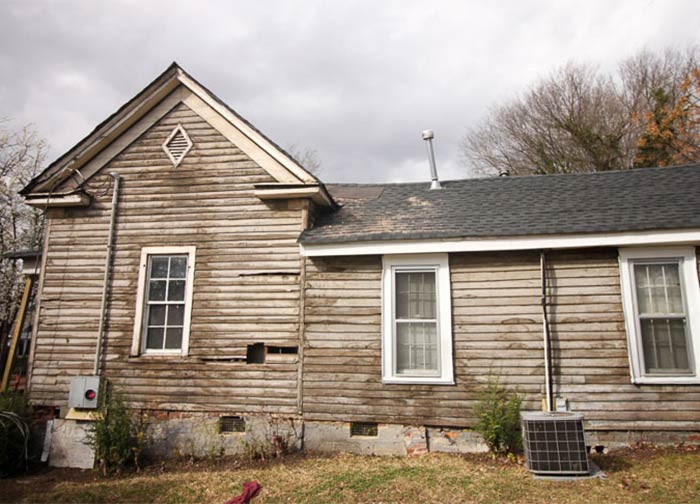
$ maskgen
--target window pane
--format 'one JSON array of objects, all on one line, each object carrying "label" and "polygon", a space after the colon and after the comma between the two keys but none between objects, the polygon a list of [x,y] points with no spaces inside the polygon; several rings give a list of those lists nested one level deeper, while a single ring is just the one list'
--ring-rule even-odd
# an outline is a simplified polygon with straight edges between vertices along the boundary
[{"label": "window pane", "polygon": [[149,349],[159,349],[159,350],[163,348],[163,342],[164,328],[149,328],[147,331],[146,348]]},{"label": "window pane", "polygon": [[684,313],[679,274],[679,264],[672,264],[665,266],[665,273],[666,285],[668,286],[667,293],[670,313]]},{"label": "window pane", "polygon": [[169,258],[166,256],[150,256],[151,263],[151,267],[150,278],[159,278],[163,279],[167,278],[168,272],[168,262]]},{"label": "window pane", "polygon": [[177,304],[179,305],[168,305],[168,311],[167,320],[168,326],[182,326],[184,317],[184,305]]},{"label": "window pane", "polygon": [[166,333],[165,349],[178,349],[181,347],[182,337],[182,327],[178,328],[168,328]]},{"label": "window pane", "polygon": [[398,375],[412,372],[420,374],[431,374],[438,371],[438,361],[437,352],[438,348],[436,322],[397,322],[397,351],[396,362]]},{"label": "window pane", "polygon": [[396,273],[395,281],[396,297],[396,319],[432,319],[436,318],[436,298],[435,271],[427,272],[402,272]]},{"label": "window pane", "polygon": [[148,326],[163,326],[165,319],[165,305],[152,305],[149,307]]},{"label": "window pane", "polygon": [[183,301],[185,293],[185,280],[170,280],[168,287],[168,301]]},{"label": "window pane", "polygon": [[638,314],[684,314],[678,263],[666,263],[664,264],[643,264],[635,265],[634,270],[638,308]]},{"label": "window pane", "polygon": [[673,371],[690,371],[685,324],[683,319],[674,319],[659,318],[655,319],[644,319],[640,321],[642,336],[642,346],[644,354],[645,369],[647,373],[653,373]]},{"label": "window pane", "polygon": [[186,278],[187,262],[187,256],[175,256],[171,258],[170,267],[170,278]]},{"label": "window pane", "polygon": [[165,291],[167,282],[164,280],[151,280],[149,283],[149,288],[148,301],[161,301],[165,300]]}]

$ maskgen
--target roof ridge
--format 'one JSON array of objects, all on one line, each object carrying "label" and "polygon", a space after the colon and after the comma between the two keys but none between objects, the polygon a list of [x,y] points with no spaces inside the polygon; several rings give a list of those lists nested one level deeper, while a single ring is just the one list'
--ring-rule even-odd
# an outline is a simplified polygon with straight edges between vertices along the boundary
[{"label": "roof ridge", "polygon": [[[488,180],[519,180],[535,178],[581,177],[591,176],[591,177],[630,173],[630,172],[657,171],[657,172],[668,169],[684,169],[695,168],[700,169],[700,163],[692,164],[650,167],[639,167],[616,170],[566,173],[541,174],[500,176],[496,175],[490,176],[468,177],[457,179],[440,180],[441,183],[469,182]],[[396,186],[427,185],[431,185],[429,180],[422,181],[394,182],[372,182],[368,183],[350,182],[324,182],[328,186],[359,187]]]}]

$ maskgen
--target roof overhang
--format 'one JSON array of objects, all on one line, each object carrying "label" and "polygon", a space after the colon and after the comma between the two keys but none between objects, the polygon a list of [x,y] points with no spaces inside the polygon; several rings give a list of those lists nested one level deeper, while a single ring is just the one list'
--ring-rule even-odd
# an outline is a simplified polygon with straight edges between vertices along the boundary
[{"label": "roof overhang", "polygon": [[414,254],[456,252],[476,252],[528,250],[587,248],[598,247],[647,246],[662,245],[700,245],[700,230],[676,230],[587,234],[524,236],[446,240],[373,241],[346,243],[300,243],[301,255],[308,257],[370,255],[399,254]]},{"label": "roof overhang", "polygon": [[33,194],[25,197],[25,203],[30,206],[37,208],[58,207],[85,207],[90,205],[91,199],[87,194],[80,192],[76,193],[68,194]]},{"label": "roof overhang", "polygon": [[262,200],[276,200],[285,199],[308,198],[312,199],[317,205],[334,208],[335,203],[323,184],[315,185],[300,185],[278,184],[256,184],[254,194]]}]

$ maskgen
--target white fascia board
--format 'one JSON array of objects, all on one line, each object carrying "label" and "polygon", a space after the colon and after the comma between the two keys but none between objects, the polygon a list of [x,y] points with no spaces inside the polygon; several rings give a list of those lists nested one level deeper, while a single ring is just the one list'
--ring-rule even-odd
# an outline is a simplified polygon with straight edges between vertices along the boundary
[{"label": "white fascia board", "polygon": [[320,186],[307,186],[309,187],[289,188],[276,188],[256,189],[254,192],[255,196],[263,200],[287,199],[302,198],[310,198],[315,202],[321,205],[331,207],[332,203]]},{"label": "white fascia board", "polygon": [[90,202],[90,197],[84,193],[72,193],[74,194],[63,195],[59,194],[49,195],[32,195],[25,198],[25,203],[30,206],[37,208],[58,207],[62,207],[89,206]]},{"label": "white fascia board", "polygon": [[221,116],[225,119],[249,140],[262,150],[277,164],[286,170],[293,179],[289,177],[280,177],[282,182],[292,181],[294,178],[300,182],[310,184],[318,184],[319,180],[314,177],[257,131],[242,120],[210,95],[205,89],[192,79],[182,72],[178,76],[178,80]]},{"label": "white fascia board", "polygon": [[461,240],[438,240],[367,242],[328,244],[300,244],[300,252],[302,256],[311,257],[358,255],[415,254],[450,252],[474,252],[581,248],[660,245],[677,244],[700,244],[700,230],[683,230],[681,231],[660,231],[567,235],[512,237]]}]

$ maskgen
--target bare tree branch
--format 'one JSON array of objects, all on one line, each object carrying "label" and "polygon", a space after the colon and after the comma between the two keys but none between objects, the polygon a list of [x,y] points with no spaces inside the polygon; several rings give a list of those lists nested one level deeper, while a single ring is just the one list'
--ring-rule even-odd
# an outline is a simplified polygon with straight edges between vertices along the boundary
[{"label": "bare tree branch", "polygon": [[[683,84],[698,67],[699,47],[692,47],[684,52],[669,50],[660,55],[644,51],[623,62],[615,75],[604,74],[596,66],[569,63],[538,82],[514,101],[492,108],[483,123],[468,132],[462,141],[463,161],[479,174],[492,174],[505,170],[514,175],[581,172],[626,169],[637,165],[641,137],[649,131],[650,113],[659,108],[659,91],[670,104],[691,107],[693,94],[699,92],[695,86],[684,89]],[[689,136],[693,124],[688,119],[685,123],[685,137],[677,141],[669,158],[698,162],[699,158],[684,143],[700,144],[698,136]],[[676,110],[677,117],[683,115]]]},{"label": "bare tree branch", "polygon": [[5,335],[9,330],[19,300],[20,274],[15,260],[3,257],[7,252],[38,247],[40,239],[41,220],[38,211],[26,205],[18,193],[38,172],[43,162],[45,153],[45,144],[37,135],[32,126],[25,126],[13,131],[9,119],[0,119],[0,297],[3,301],[0,305],[0,335]]}]

